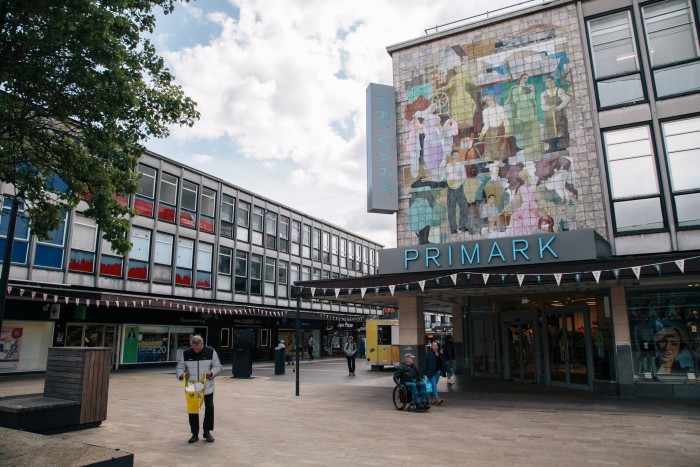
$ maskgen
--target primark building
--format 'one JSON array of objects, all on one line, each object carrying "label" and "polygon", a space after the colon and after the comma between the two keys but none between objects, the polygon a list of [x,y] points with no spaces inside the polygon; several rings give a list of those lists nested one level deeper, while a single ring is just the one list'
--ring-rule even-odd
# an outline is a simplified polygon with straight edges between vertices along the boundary
[{"label": "primark building", "polygon": [[306,300],[326,289],[330,300],[398,310],[400,333],[386,338],[421,357],[425,342],[425,313],[450,316],[459,372],[472,376],[580,389],[608,395],[681,398],[700,397],[700,180],[696,170],[700,160],[700,54],[697,0],[556,0],[538,1],[429,29],[424,36],[386,47],[393,64],[393,83],[367,86],[368,211],[396,214],[397,248],[381,250],[378,274],[352,278],[302,282],[297,290]]}]

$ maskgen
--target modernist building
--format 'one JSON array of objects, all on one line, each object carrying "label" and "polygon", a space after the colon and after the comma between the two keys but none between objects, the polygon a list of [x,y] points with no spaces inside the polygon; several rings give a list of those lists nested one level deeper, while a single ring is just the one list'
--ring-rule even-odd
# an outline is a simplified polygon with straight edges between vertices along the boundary
[{"label": "modernist building", "polygon": [[[393,63],[393,87],[381,98],[394,103],[387,109],[368,108],[368,120],[382,119],[386,129],[395,123],[397,230],[397,249],[382,250],[380,275],[341,281],[316,281],[313,286],[339,289],[342,300],[398,308],[401,346],[417,350],[424,345],[424,313],[452,313],[455,348],[463,373],[545,385],[561,385],[609,394],[696,397],[700,394],[698,353],[700,318],[700,178],[696,174],[700,153],[700,56],[697,0],[554,0],[495,16],[472,18],[455,27],[430,29],[425,36],[388,47]],[[386,165],[372,175],[370,193],[392,171],[386,168],[390,150],[375,151],[372,143],[388,141],[370,134],[368,161]],[[373,103],[381,89],[369,87],[367,103]],[[388,178],[383,187],[386,194],[393,185]],[[302,296],[309,296],[308,284],[303,284]]]},{"label": "modernist building", "polygon": [[[130,231],[133,248],[126,257],[115,254],[102,238],[95,222],[82,214],[84,204],[67,214],[49,241],[40,241],[30,233],[21,205],[15,236],[9,286],[0,345],[0,372],[44,370],[48,346],[112,346],[114,365],[175,361],[180,350],[188,347],[189,334],[200,333],[217,349],[223,361],[231,361],[236,329],[252,329],[254,359],[268,359],[280,338],[292,343],[297,305],[290,293],[291,284],[299,280],[334,279],[376,274],[379,244],[201,172],[150,152],[141,157],[138,170],[142,175],[139,192],[131,199],[121,199],[139,212]],[[378,312],[372,306],[305,300],[301,301],[303,342],[314,336],[317,356],[341,352],[344,337],[358,331],[367,316]],[[4,207],[0,224],[0,251],[5,249],[13,187],[3,185]]]}]

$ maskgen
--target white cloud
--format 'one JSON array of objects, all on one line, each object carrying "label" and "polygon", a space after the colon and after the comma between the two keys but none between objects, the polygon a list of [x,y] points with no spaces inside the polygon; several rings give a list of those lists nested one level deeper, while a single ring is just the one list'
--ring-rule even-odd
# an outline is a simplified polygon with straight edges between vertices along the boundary
[{"label": "white cloud", "polygon": [[[197,103],[202,119],[192,128],[173,128],[172,137],[181,144],[218,145],[217,176],[240,173],[241,157],[260,167],[259,175],[248,168],[245,179],[249,189],[280,202],[289,203],[316,193],[328,193],[331,200],[334,193],[361,190],[350,203],[352,213],[338,219],[329,216],[328,220],[356,231],[368,229],[365,235],[371,238],[392,236],[383,242],[390,245],[395,243],[392,216],[366,214],[364,188],[366,177],[365,119],[365,88],[371,82],[392,83],[391,59],[385,47],[423,35],[425,28],[453,21],[475,14],[473,2],[426,3],[413,0],[358,0],[351,2],[320,0],[229,0],[230,5],[204,2],[185,6],[186,20],[196,24],[203,37],[160,51],[177,80]],[[303,211],[318,217],[346,211],[336,205],[321,202]],[[490,10],[514,1],[494,0],[488,4]],[[293,166],[280,175],[277,163]],[[206,154],[214,154],[215,150],[205,147]],[[282,176],[271,184],[270,176]],[[159,46],[170,43],[165,36]],[[198,155],[185,159],[198,161]]]},{"label": "white cloud", "polygon": [[207,164],[215,160],[213,156],[205,154],[193,154],[191,158],[193,162],[195,162],[197,165],[202,164]]}]

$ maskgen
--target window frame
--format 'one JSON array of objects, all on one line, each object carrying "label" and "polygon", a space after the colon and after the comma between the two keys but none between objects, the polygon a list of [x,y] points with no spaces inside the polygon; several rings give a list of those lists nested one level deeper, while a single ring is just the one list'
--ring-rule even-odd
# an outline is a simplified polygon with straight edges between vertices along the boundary
[{"label": "window frame", "polygon": [[[652,126],[650,122],[642,122],[624,126],[608,128],[601,130],[601,139],[605,161],[605,167],[608,184],[608,191],[613,228],[616,236],[626,236],[650,233],[663,232],[668,230],[668,221],[663,190],[661,180],[661,172]],[[657,187],[657,193],[653,194],[647,194],[615,197],[613,194],[614,190],[610,169],[609,146],[606,140],[606,134],[621,131],[637,129],[638,128],[646,128],[649,136],[649,147],[652,154],[644,157],[650,157],[653,166],[655,170],[655,179]],[[616,203],[644,200],[658,198],[662,226],[638,229],[622,230],[618,229]],[[630,144],[628,142],[615,144]]]},{"label": "window frame", "polygon": [[[584,18],[585,24],[585,31],[588,44],[588,52],[591,62],[592,77],[594,84],[594,91],[596,99],[596,105],[598,110],[607,110],[634,105],[641,104],[649,101],[640,54],[640,47],[638,35],[634,18],[636,18],[630,6],[623,8]],[[626,11],[629,22],[631,37],[631,43],[634,50],[634,56],[636,60],[637,70],[632,72],[626,72],[599,77],[595,65],[596,61],[593,42],[591,34],[591,22],[622,13]],[[599,88],[599,83],[608,82],[635,75],[639,77],[640,86],[642,91],[641,99],[630,102],[617,103],[603,106],[601,102]]]}]

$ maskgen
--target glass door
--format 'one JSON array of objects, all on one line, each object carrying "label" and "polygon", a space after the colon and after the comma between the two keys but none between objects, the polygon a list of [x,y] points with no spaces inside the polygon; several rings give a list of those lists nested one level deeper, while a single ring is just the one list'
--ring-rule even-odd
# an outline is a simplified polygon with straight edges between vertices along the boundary
[{"label": "glass door", "polygon": [[569,386],[590,386],[592,378],[590,373],[591,361],[590,338],[590,326],[588,314],[582,310],[563,310],[545,312],[545,321],[547,341],[546,350],[547,374],[549,384]]},{"label": "glass door", "polygon": [[514,321],[504,321],[504,336],[506,368],[508,373],[506,377],[511,380],[523,382],[528,381],[532,382],[536,380],[537,371],[535,355],[537,355],[534,320],[514,320]]}]

